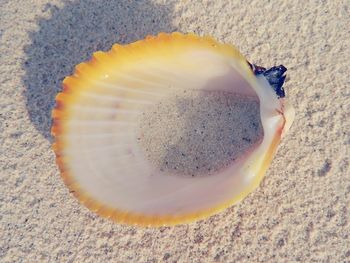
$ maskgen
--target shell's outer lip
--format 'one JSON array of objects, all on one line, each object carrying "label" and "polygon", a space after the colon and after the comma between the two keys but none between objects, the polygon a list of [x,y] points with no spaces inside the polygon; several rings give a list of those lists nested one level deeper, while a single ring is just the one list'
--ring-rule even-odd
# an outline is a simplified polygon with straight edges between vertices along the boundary
[{"label": "shell's outer lip", "polygon": [[[94,53],[93,58],[88,62],[77,65],[74,74],[66,78],[63,82],[63,91],[56,96],[56,106],[52,113],[53,123],[51,132],[55,139],[53,149],[56,155],[56,161],[61,173],[61,177],[74,196],[89,209],[106,218],[108,218],[119,223],[134,224],[142,226],[167,226],[187,223],[202,219],[219,212],[241,200],[257,187],[262,179],[275,153],[281,137],[283,127],[290,126],[291,122],[285,121],[291,116],[292,108],[288,106],[288,116],[285,117],[282,125],[280,131],[277,130],[272,142],[264,157],[258,173],[255,177],[253,183],[237,196],[233,199],[209,209],[181,215],[153,215],[151,216],[138,214],[109,207],[96,200],[83,190],[76,182],[66,165],[67,161],[62,153],[65,146],[63,140],[59,137],[64,131],[64,121],[69,115],[68,111],[69,105],[73,103],[77,94],[83,85],[79,82],[78,77],[82,75],[83,69],[95,76],[101,73],[101,61],[109,59],[109,56],[114,56],[117,49],[121,60],[125,59],[122,52],[127,52],[127,49],[138,49],[143,45],[151,42],[158,43],[170,41],[193,41],[194,45],[200,43],[210,45],[214,48],[220,48],[222,52],[226,52],[231,56],[235,56],[249,75],[254,76],[246,62],[245,58],[235,49],[231,46],[225,44],[221,44],[209,37],[199,37],[193,34],[186,35],[176,32],[171,34],[161,33],[157,36],[149,36],[144,40],[138,41],[126,46],[114,45],[111,51],[106,53],[100,52]],[[253,77],[250,81],[254,81]]]},{"label": "shell's outer lip", "polygon": [[281,112],[280,112],[283,117],[284,121],[284,125],[281,128],[281,137],[282,139],[289,130],[294,120],[295,116],[295,110],[293,106],[287,101],[283,99],[282,100],[282,108]]},{"label": "shell's outer lip", "polygon": [[267,152],[262,165],[251,186],[235,198],[214,208],[206,210],[178,216],[167,215],[159,216],[147,216],[120,210],[115,208],[110,208],[95,200],[82,190],[79,185],[75,183],[74,178],[66,171],[63,158],[57,148],[58,143],[55,143],[53,147],[56,154],[56,162],[60,170],[62,179],[72,194],[84,205],[92,211],[101,216],[119,223],[149,227],[173,226],[173,225],[189,223],[211,216],[229,207],[245,198],[247,195],[258,187],[275,153],[280,140],[280,136],[277,132],[276,134],[268,152]]}]

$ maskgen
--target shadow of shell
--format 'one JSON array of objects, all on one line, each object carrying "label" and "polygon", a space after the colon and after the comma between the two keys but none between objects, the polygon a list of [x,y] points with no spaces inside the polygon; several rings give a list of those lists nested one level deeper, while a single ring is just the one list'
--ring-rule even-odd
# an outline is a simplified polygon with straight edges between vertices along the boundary
[{"label": "shadow of shell", "polygon": [[26,89],[24,93],[26,100],[26,107],[31,121],[37,130],[47,139],[52,140],[50,133],[51,125],[51,111],[55,104],[55,96],[61,89],[61,84],[64,77],[71,74],[75,65],[89,59],[92,53],[98,50],[108,51],[114,43],[126,44],[145,37],[150,34],[156,34],[161,31],[170,32],[175,30],[171,24],[172,4],[162,5],[155,4],[148,0],[136,1],[127,1],[105,0],[103,1],[76,1],[72,3],[66,3],[62,9],[48,3],[41,11],[51,13],[50,19],[41,19],[37,22],[39,27],[38,31],[29,33],[32,43],[25,48],[26,60],[22,66],[25,72],[23,79]]}]

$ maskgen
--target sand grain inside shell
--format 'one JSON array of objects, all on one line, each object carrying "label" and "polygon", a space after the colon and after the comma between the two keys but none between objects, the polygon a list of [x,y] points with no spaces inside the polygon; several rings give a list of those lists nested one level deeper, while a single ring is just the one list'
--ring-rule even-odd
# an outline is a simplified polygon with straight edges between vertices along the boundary
[{"label": "sand grain inside shell", "polygon": [[263,136],[263,130],[260,118],[259,102],[255,99],[228,92],[187,90],[175,93],[153,106],[143,113],[139,123],[138,141],[150,162],[158,169],[168,174],[188,176],[203,176],[210,175],[226,167],[249,151],[261,141]]}]

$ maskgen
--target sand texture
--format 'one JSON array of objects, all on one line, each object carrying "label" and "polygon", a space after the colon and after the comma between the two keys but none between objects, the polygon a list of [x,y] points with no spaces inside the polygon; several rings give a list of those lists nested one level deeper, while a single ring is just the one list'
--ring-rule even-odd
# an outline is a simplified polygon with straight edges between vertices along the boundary
[{"label": "sand texture", "polygon": [[139,123],[139,136],[138,141],[146,156],[156,169],[171,175],[189,176],[193,177],[213,175],[238,160],[261,143],[263,136],[263,129],[260,117],[259,103],[256,99],[227,92],[184,90],[172,94],[148,109],[142,114]]},{"label": "sand texture", "polygon": [[[0,0],[0,236],[0,262],[350,262],[350,169],[349,165],[350,147],[350,94],[349,75],[350,21],[348,0],[278,1],[224,1],[152,1],[82,0],[68,1],[52,0],[22,1]],[[128,43],[160,31],[194,32],[201,35],[211,35],[220,41],[235,44],[251,62],[267,67],[282,64],[288,68],[286,92],[296,109],[296,119],[290,131],[284,139],[260,187],[241,202],[217,215],[192,224],[156,229],[146,229],[116,224],[97,216],[81,205],[69,192],[60,178],[51,146],[50,127],[51,123],[50,112],[63,77],[72,73],[74,65],[89,58],[94,50],[109,50],[114,42]]]}]

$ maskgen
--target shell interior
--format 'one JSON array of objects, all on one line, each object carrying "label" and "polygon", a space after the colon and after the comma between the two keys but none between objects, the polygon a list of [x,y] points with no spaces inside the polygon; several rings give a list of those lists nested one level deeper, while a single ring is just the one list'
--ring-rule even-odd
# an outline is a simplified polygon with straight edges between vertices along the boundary
[{"label": "shell interior", "polygon": [[158,35],[126,46],[115,45],[109,53],[96,52],[90,62],[77,65],[75,74],[64,79],[64,91],[57,96],[57,106],[53,112],[54,124],[52,131],[56,140],[55,149],[64,180],[82,203],[102,215],[123,222],[150,225],[167,225],[190,221],[214,213],[243,198],[258,185],[276,149],[282,133],[290,123],[285,117],[293,118],[292,108],[284,100],[278,99],[264,78],[254,76],[242,55],[231,46],[218,43],[211,39],[174,33]]}]

